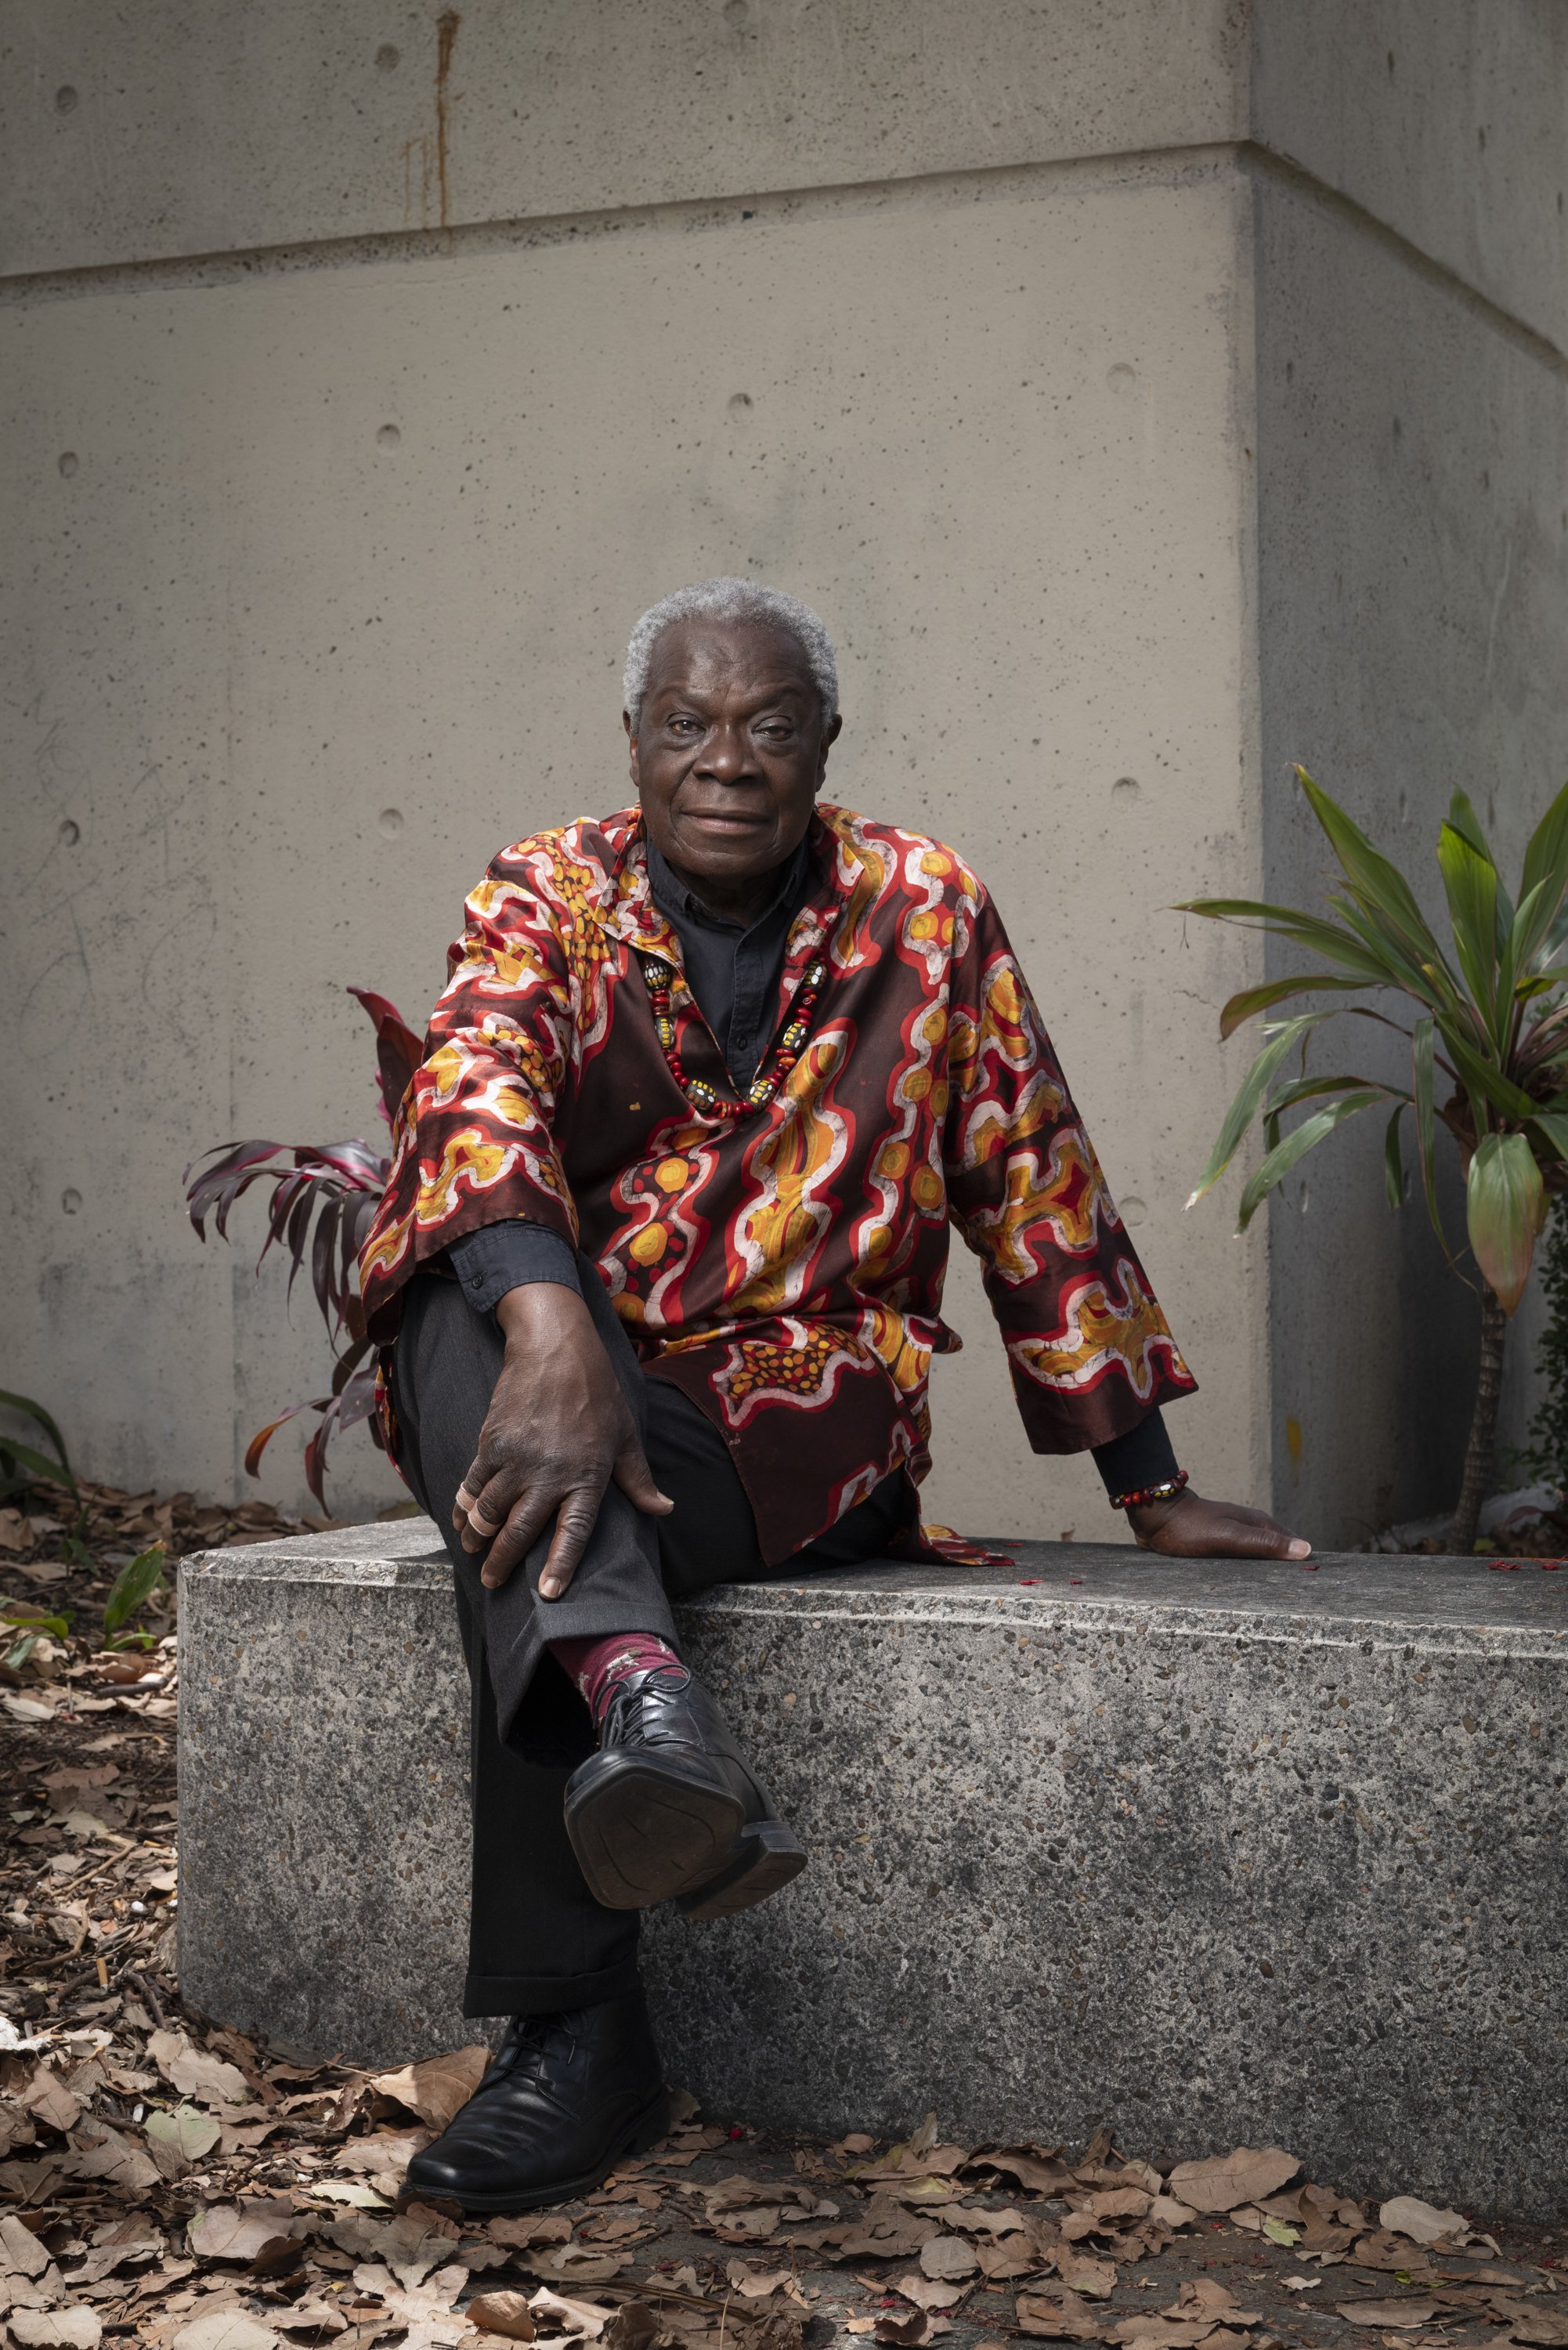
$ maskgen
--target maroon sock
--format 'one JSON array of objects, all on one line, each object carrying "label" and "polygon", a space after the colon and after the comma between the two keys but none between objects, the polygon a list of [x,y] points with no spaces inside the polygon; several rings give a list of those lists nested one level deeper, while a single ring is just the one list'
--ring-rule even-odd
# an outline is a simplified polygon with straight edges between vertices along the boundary
[{"label": "maroon sock", "polygon": [[596,1725],[602,1720],[617,1685],[632,1674],[662,1668],[686,1672],[679,1654],[659,1637],[645,1632],[636,1631],[606,1636],[553,1640],[548,1643],[551,1653],[573,1680],[587,1705]]}]

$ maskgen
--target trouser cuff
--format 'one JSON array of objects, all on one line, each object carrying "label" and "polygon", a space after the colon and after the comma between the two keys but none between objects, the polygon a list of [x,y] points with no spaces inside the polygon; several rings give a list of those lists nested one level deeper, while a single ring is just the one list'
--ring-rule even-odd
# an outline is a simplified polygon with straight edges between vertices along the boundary
[{"label": "trouser cuff", "polygon": [[545,2013],[593,2006],[631,1994],[640,1981],[635,1954],[612,1967],[570,1976],[495,1975],[469,1972],[465,1981],[462,2009],[464,2017],[511,2016]]}]

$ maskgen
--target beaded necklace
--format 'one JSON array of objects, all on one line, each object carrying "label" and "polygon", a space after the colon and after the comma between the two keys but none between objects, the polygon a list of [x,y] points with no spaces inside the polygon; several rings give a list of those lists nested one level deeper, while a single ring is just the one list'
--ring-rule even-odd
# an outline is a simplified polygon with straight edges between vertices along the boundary
[{"label": "beaded necklace", "polygon": [[793,1068],[810,1033],[812,1017],[826,978],[826,964],[818,959],[806,968],[796,992],[787,1023],[742,1098],[722,1097],[706,1081],[686,1076],[677,1046],[670,993],[672,967],[659,956],[638,952],[638,959],[649,998],[656,1033],[675,1084],[699,1115],[730,1120],[767,1107]]}]

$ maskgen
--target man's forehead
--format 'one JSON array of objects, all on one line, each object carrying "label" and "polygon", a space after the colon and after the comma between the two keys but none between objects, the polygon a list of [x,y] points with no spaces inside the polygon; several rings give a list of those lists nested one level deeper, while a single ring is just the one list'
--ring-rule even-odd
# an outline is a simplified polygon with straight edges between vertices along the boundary
[{"label": "man's forehead", "polygon": [[797,689],[809,694],[816,691],[806,652],[790,631],[768,620],[729,620],[699,617],[670,623],[658,636],[650,651],[647,694],[684,688],[700,691],[738,680],[755,690]]}]

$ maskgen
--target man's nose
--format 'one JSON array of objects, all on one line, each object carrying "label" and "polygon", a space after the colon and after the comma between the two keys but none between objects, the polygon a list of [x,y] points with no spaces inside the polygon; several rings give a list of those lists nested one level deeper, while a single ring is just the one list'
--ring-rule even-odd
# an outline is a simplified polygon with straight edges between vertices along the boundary
[{"label": "man's nose", "polygon": [[749,738],[744,729],[728,721],[714,723],[703,743],[698,771],[723,783],[734,783],[748,779],[754,772]]}]

